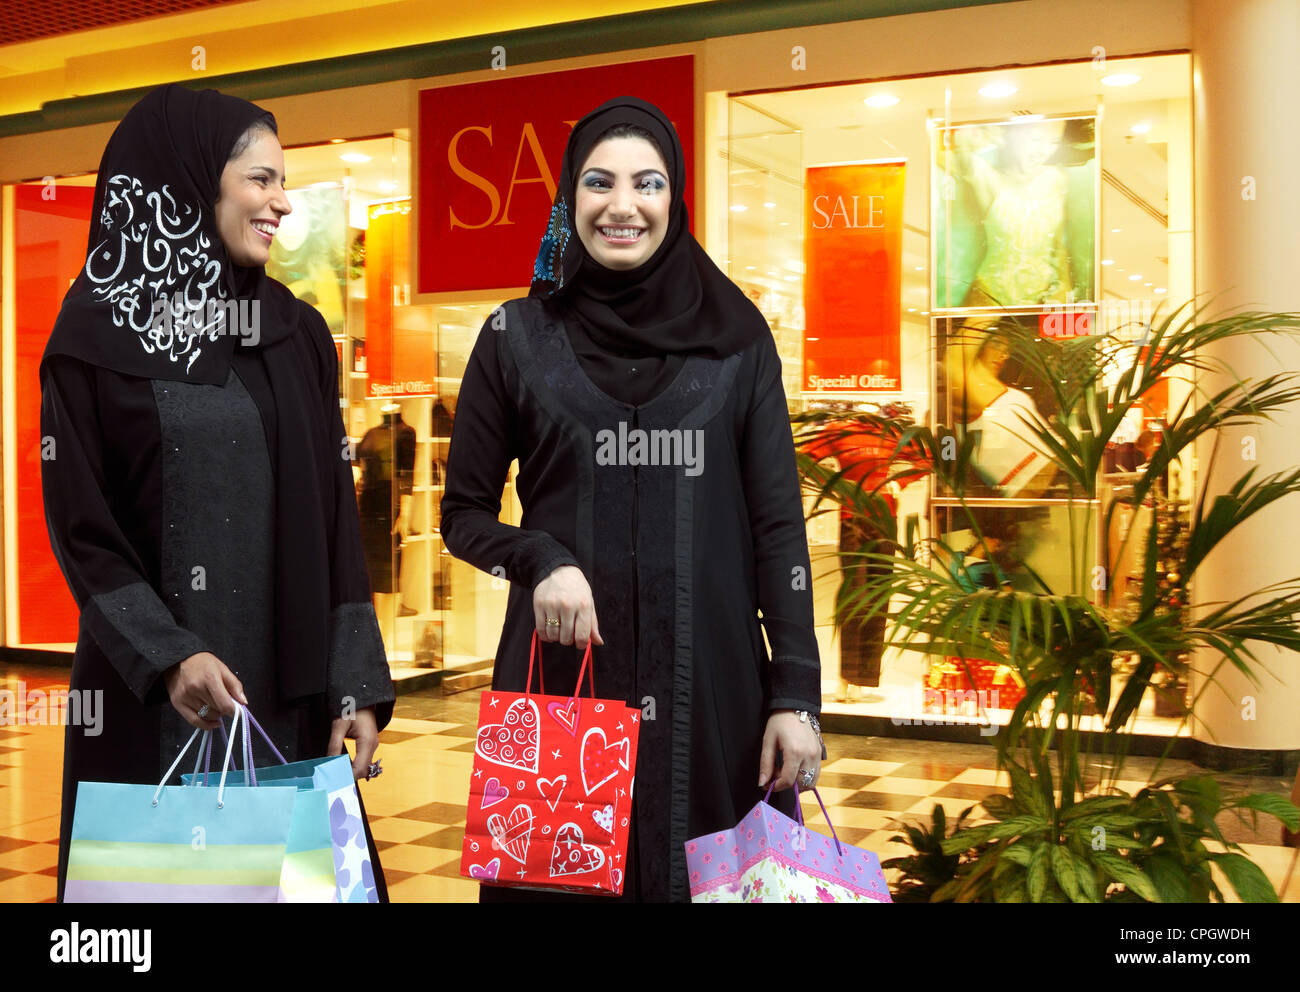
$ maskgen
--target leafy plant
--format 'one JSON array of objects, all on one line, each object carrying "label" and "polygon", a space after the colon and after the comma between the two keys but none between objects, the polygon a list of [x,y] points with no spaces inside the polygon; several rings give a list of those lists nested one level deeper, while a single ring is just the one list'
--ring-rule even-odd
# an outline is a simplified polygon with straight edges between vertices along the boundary
[{"label": "leafy plant", "polygon": [[[1135,505],[1150,496],[1170,465],[1203,436],[1213,436],[1212,467],[1221,428],[1258,423],[1300,399],[1300,376],[1289,371],[1243,381],[1206,352],[1228,339],[1300,333],[1300,314],[1238,313],[1211,320],[1186,306],[1146,326],[1141,347],[1103,336],[1048,341],[1019,326],[996,328],[1007,350],[1049,388],[1055,413],[1042,423],[1024,421],[1023,437],[1055,460],[1070,535],[1068,581],[1053,585],[1020,560],[1017,586],[975,590],[953,564],[962,551],[935,539],[917,543],[909,533],[899,554],[863,553],[866,577],[840,604],[841,615],[888,615],[894,635],[890,645],[941,657],[1000,662],[1015,670],[1026,692],[997,738],[1000,765],[1011,774],[1011,792],[983,803],[996,823],[958,827],[939,844],[944,856],[959,858],[952,878],[935,887],[934,832],[908,835],[922,860],[905,864],[901,889],[937,900],[1079,901],[1223,899],[1209,868],[1217,864],[1242,900],[1277,899],[1262,872],[1223,838],[1214,821],[1225,809],[1270,814],[1296,830],[1300,812],[1281,795],[1227,796],[1209,774],[1165,780],[1129,796],[1116,789],[1138,707],[1155,684],[1186,673],[1187,661],[1196,652],[1219,659],[1209,674],[1209,684],[1226,663],[1254,681],[1258,644],[1300,651],[1300,578],[1274,583],[1228,603],[1203,604],[1195,612],[1162,608],[1172,580],[1183,603],[1207,557],[1253,516],[1300,491],[1300,469],[1264,474],[1248,469],[1225,492],[1211,499],[1204,488],[1192,507],[1183,558],[1172,572],[1159,573],[1156,527],[1148,528],[1137,602],[1109,604],[1093,585],[1094,564],[1109,576],[1112,561],[1093,562],[1098,486],[1105,450],[1129,412],[1161,380],[1182,377],[1191,387],[1170,414],[1162,439],[1132,488]],[[879,520],[882,486],[928,468],[976,538],[984,539],[970,493],[980,494],[972,467],[975,435],[860,415],[859,423],[892,447],[886,460],[908,466],[857,478],[850,472],[830,473],[801,461],[805,483],[822,503]],[[1085,733],[1084,723],[1093,711],[1103,716],[1103,734]],[[1099,532],[1109,535],[1116,502],[1102,510]],[[1228,384],[1205,389],[1197,378],[1209,371]],[[1106,840],[1094,847],[1096,827]]]}]

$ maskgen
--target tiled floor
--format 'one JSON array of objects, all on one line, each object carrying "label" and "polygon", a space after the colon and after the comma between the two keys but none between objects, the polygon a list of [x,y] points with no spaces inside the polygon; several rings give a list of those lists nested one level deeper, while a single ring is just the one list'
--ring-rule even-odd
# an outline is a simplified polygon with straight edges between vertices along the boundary
[{"label": "tiled floor", "polygon": [[[478,692],[443,698],[435,688],[400,697],[394,720],[380,737],[384,775],[361,786],[394,902],[476,901],[478,884],[459,877],[460,850],[477,718]],[[992,747],[907,739],[827,735],[828,759],[819,788],[842,840],[876,852],[883,860],[911,850],[890,842],[899,819],[926,819],[937,802],[953,817],[1006,782],[996,771]],[[53,901],[55,891],[63,731],[60,726],[0,726],[0,902]],[[1286,884],[1285,900],[1300,902],[1300,883],[1293,850],[1278,846],[1276,821],[1263,817],[1258,833],[1247,824],[1224,821],[1225,834],[1239,842],[1279,888]],[[9,669],[0,672],[0,689],[16,690],[25,681],[27,691],[67,686],[62,672]],[[1227,776],[1222,780],[1256,791],[1289,792],[1290,783],[1276,778]],[[1121,788],[1139,788],[1153,772],[1154,760],[1131,758]],[[1163,778],[1193,768],[1185,762],[1166,762],[1157,773]],[[813,829],[824,829],[814,799],[804,808]]]}]

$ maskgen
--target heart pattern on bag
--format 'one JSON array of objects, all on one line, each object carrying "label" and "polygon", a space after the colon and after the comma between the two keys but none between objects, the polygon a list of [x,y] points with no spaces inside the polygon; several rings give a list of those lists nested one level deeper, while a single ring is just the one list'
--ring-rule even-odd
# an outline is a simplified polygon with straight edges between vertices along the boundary
[{"label": "heart pattern on bag", "polygon": [[537,782],[538,790],[549,805],[551,811],[554,812],[561,796],[567,784],[567,776],[562,774],[552,779],[538,778]]},{"label": "heart pattern on bag", "polygon": [[485,786],[480,808],[486,809],[503,801],[508,797],[509,792],[499,781],[496,777],[490,777]]},{"label": "heart pattern on bag", "polygon": [[555,877],[588,873],[600,869],[605,863],[605,853],[597,846],[584,843],[582,830],[576,823],[567,822],[557,831],[550,864],[550,876]]},{"label": "heart pattern on bag", "polygon": [[612,805],[607,805],[602,809],[593,811],[592,816],[594,822],[612,836],[613,832],[614,813]]},{"label": "heart pattern on bag", "polygon": [[575,697],[568,700],[567,704],[556,701],[548,703],[547,708],[548,714],[568,732],[570,736],[575,736],[580,716],[580,700]]},{"label": "heart pattern on bag", "polygon": [[623,870],[619,868],[611,868],[610,874],[612,887],[616,893],[621,892],[623,877]]},{"label": "heart pattern on bag", "polygon": [[604,730],[598,726],[587,731],[583,738],[580,755],[580,770],[586,795],[591,795],[596,789],[616,776],[619,768],[628,770],[628,751],[630,744],[626,737],[612,744],[608,740]]},{"label": "heart pattern on bag", "polygon": [[507,709],[502,723],[481,726],[478,731],[475,750],[478,755],[491,762],[536,773],[538,769],[539,749],[539,715],[536,703],[530,698],[520,698],[511,703]]},{"label": "heart pattern on bag", "polygon": [[533,826],[533,813],[526,804],[518,804],[507,818],[495,813],[489,817],[487,823],[489,832],[493,839],[493,847],[501,850],[521,865],[525,865]]},{"label": "heart pattern on bag", "polygon": [[496,881],[501,863],[500,858],[493,858],[486,866],[477,864],[471,864],[469,870],[469,876],[473,879],[488,881]]}]

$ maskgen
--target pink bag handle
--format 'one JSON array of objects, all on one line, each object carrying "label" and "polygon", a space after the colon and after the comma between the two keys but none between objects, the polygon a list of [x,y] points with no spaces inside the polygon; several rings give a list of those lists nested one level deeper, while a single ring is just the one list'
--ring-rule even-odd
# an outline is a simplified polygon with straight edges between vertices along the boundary
[{"label": "pink bag handle", "polygon": [[[531,687],[534,661],[536,657],[540,694],[545,695],[544,680],[537,633],[534,629],[532,636],[529,661],[528,680],[526,685],[525,696],[531,694]],[[594,679],[594,664],[592,664],[592,645],[590,640],[585,651],[574,692],[570,698],[577,697],[581,689],[584,675],[589,677],[589,685],[592,698],[595,698]]]},{"label": "pink bag handle", "polygon": [[[843,857],[843,848],[824,804],[815,786],[812,790],[826,819],[827,824],[831,831],[836,845],[838,855]],[[804,829],[804,821],[801,804],[799,800],[799,789],[797,781],[794,785],[795,807],[799,826]],[[775,777],[769,785],[763,801],[767,804],[773,791],[775,782]]]}]

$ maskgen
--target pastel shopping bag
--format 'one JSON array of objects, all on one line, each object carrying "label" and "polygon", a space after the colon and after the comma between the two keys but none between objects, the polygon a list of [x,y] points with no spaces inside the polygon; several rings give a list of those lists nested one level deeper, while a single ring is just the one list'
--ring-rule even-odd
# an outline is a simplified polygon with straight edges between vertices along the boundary
[{"label": "pastel shopping bag", "polygon": [[[282,877],[299,799],[297,789],[227,788],[224,780],[216,788],[88,782],[79,783],[74,810],[65,894],[66,902],[282,902]],[[166,783],[201,731],[196,731],[164,777]],[[233,726],[222,777],[229,766],[234,736]]]},{"label": "pastel shopping bag", "polygon": [[[530,651],[528,693],[482,692],[461,865],[462,874],[485,884],[614,895],[622,894],[633,796],[640,711],[621,701],[595,698],[591,647],[587,648],[574,694],[566,697],[531,693],[533,662],[539,655],[536,634]],[[579,697],[584,676],[591,675],[591,697]]]},{"label": "pastel shopping bag", "polygon": [[[832,839],[805,828],[796,785],[796,810],[799,820],[794,820],[767,803],[773,789],[770,785],[766,796],[735,827],[692,839],[685,844],[692,902],[892,902],[876,855],[840,842],[831,825]],[[824,814],[826,808],[814,789]]]},{"label": "pastel shopping bag", "polygon": [[[245,768],[252,768],[251,781],[256,788],[296,788],[301,803],[295,808],[294,828],[289,840],[282,886],[285,902],[379,902],[351,761],[344,755],[287,762],[256,719],[248,715],[252,727],[259,732],[280,763],[260,768],[253,765],[251,753],[245,756]],[[226,786],[242,787],[246,781],[243,771],[231,770]],[[209,773],[182,776],[182,780],[205,784]]]}]

